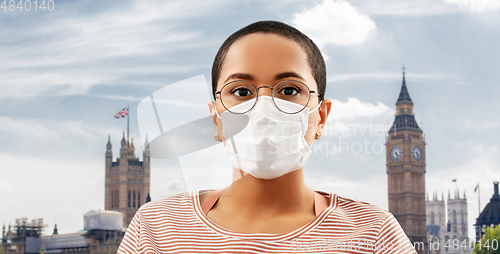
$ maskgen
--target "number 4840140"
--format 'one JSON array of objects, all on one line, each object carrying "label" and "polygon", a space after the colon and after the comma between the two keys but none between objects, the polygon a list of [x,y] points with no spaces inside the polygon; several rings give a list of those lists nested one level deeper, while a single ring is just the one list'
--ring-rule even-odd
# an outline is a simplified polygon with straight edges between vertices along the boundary
[{"label": "number 4840140", "polygon": [[0,9],[2,9],[5,11],[40,11],[38,10],[45,11],[53,11],[54,9],[55,4],[53,0],[34,0],[36,1],[28,0],[20,0],[17,2],[14,0],[4,0],[0,6]]}]

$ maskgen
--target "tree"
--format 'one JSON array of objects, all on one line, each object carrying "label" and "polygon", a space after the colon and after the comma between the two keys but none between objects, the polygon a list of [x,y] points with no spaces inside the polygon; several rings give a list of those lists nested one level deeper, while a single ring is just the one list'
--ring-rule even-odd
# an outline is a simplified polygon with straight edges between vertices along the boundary
[{"label": "tree", "polygon": [[481,243],[476,243],[476,245],[474,249],[473,254],[500,254],[500,226],[498,226],[494,228],[488,227],[486,228],[485,233],[480,242]]}]

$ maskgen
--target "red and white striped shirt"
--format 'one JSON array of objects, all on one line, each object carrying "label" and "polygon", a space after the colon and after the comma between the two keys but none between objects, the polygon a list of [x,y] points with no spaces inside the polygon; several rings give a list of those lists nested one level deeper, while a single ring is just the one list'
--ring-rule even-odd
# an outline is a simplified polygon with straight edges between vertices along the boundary
[{"label": "red and white striped shirt", "polygon": [[194,191],[190,195],[182,194],[145,204],[138,211],[131,222],[121,243],[117,253],[133,254],[138,253],[378,253],[406,253],[417,254],[398,222],[391,213],[368,203],[347,198],[334,194],[329,194],[330,199],[328,206],[316,219],[296,230],[285,234],[245,233],[235,232],[222,228],[209,219],[203,212],[199,200],[199,191]]}]

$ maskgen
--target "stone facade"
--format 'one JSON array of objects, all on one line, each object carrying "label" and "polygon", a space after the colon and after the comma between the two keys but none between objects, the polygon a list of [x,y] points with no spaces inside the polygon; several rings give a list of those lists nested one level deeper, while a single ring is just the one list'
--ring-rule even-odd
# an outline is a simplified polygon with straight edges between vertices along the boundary
[{"label": "stone facade", "polygon": [[458,190],[456,190],[453,199],[448,192],[448,198],[446,201],[446,208],[443,194],[440,200],[437,199],[437,194],[434,194],[432,201],[428,197],[426,203],[427,219],[427,234],[430,240],[431,249],[431,253],[467,254],[471,252],[469,247],[468,226],[467,199],[464,191],[463,197],[460,197]]},{"label": "stone facade", "polygon": [[113,161],[113,156],[112,145],[109,139],[106,147],[105,160],[105,210],[112,210],[121,212],[123,215],[123,227],[126,228],[129,224],[139,207],[144,204],[149,196],[150,188],[150,162],[149,149],[145,144],[145,149],[143,155],[143,162],[136,157],[134,144],[127,141],[124,134],[121,142],[120,157]]}]

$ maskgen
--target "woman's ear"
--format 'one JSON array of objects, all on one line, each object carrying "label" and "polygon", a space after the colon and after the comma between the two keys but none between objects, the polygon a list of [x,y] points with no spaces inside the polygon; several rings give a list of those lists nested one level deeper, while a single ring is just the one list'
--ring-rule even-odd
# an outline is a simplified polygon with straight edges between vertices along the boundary
[{"label": "woman's ear", "polygon": [[321,133],[323,132],[323,129],[325,125],[331,110],[332,102],[332,100],[330,99],[324,99],[322,102],[320,107],[319,110],[320,119],[318,125],[318,132]]},{"label": "woman's ear", "polygon": [[216,135],[220,135],[220,131],[218,122],[217,118],[218,119],[216,112],[215,102],[208,100],[207,103],[209,110],[210,115],[212,120],[213,126],[214,124],[215,133]]}]

